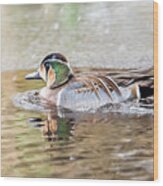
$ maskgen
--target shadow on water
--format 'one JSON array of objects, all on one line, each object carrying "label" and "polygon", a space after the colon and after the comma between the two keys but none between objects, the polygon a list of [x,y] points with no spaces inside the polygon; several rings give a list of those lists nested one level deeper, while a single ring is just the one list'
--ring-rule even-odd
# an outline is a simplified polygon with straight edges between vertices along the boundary
[{"label": "shadow on water", "polygon": [[17,93],[33,89],[38,89],[44,86],[43,82],[29,82],[24,80],[24,75],[30,71],[23,71],[3,72],[2,75],[2,176],[9,176],[37,177],[62,178],[83,178],[106,179],[132,179],[153,180],[153,114],[139,114],[107,113],[87,113],[83,114],[64,111],[64,116],[61,112],[45,110],[40,112],[36,111],[25,110],[20,107],[14,107],[12,100]]}]

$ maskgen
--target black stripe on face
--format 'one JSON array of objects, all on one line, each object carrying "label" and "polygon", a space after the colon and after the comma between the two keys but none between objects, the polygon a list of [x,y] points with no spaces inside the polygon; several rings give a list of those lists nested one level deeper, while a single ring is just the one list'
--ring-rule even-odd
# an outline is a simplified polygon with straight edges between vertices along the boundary
[{"label": "black stripe on face", "polygon": [[46,76],[46,82],[48,79],[48,72],[50,68],[50,62],[49,64],[48,62],[44,64],[45,68]]}]

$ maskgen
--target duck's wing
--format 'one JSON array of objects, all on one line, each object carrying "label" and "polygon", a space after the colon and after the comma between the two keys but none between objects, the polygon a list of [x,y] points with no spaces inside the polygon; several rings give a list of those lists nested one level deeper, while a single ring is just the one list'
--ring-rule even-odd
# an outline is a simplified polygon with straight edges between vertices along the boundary
[{"label": "duck's wing", "polygon": [[[82,77],[75,77],[65,88],[60,91],[58,99],[58,103],[57,105],[65,108],[77,111],[90,111],[96,110],[102,106],[109,104],[111,105],[120,101],[120,96],[117,92],[116,94],[117,88],[120,93],[120,91],[118,87],[115,83],[115,82],[111,80],[111,77],[109,80],[101,77],[89,75]],[[117,95],[115,98],[115,94]]]},{"label": "duck's wing", "polygon": [[100,97],[98,91],[101,90],[105,92],[112,101],[114,101],[112,97],[112,92],[114,91],[117,95],[117,96],[121,97],[122,96],[121,91],[117,84],[116,83],[111,77],[99,75],[88,75],[87,73],[87,75],[75,78],[80,82],[82,82],[85,88],[85,89],[82,90],[91,91],[95,92],[99,99]]},{"label": "duck's wing", "polygon": [[128,86],[136,82],[139,82],[139,84],[145,84],[149,85],[153,83],[153,79],[154,75],[153,72],[153,68],[149,68],[151,69],[143,70],[137,70],[137,69],[118,71],[119,70],[115,71],[110,71],[107,75],[112,77],[117,83],[120,86]]},{"label": "duck's wing", "polygon": [[138,85],[140,90],[141,98],[144,98],[149,96],[153,96],[154,92],[154,73],[153,68],[148,68],[150,69],[141,70],[135,69],[119,71],[110,71],[107,75],[112,77],[117,83],[119,87],[129,87],[135,84],[137,84]]}]

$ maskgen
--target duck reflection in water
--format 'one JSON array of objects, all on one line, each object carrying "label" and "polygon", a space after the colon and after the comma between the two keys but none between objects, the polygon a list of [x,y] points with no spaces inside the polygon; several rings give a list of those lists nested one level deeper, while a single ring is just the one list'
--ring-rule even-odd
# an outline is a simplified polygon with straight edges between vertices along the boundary
[{"label": "duck reflection in water", "polygon": [[34,124],[34,127],[41,128],[42,130],[43,135],[48,141],[65,140],[69,140],[69,138],[73,136],[73,133],[75,125],[75,120],[72,118],[66,118],[57,116],[56,113],[52,112],[51,112],[47,114],[47,118],[46,119],[36,118],[31,118],[30,117],[29,122]]}]

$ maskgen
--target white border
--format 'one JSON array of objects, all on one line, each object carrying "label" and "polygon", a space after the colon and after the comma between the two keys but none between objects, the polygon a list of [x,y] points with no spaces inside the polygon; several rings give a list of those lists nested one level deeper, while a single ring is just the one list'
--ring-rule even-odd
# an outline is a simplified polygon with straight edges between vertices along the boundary
[{"label": "white border", "polygon": [[[0,3],[1,4],[31,4],[29,3],[33,4],[48,3],[58,3],[73,2],[79,2],[77,3],[86,2],[96,2],[103,1],[101,2],[108,1],[143,1],[141,0],[22,0],[24,1],[20,0],[1,0]],[[143,0],[146,1],[154,1],[152,0]]]},{"label": "white border", "polygon": [[[138,181],[127,181],[97,180],[80,180],[52,179],[45,179],[17,178],[0,178],[0,185],[11,186],[9,185],[15,186],[13,185],[20,186],[27,186],[31,184],[31,185],[40,186],[58,185],[63,186],[77,186],[75,185],[81,186],[89,184],[89,186],[104,186],[108,185],[121,186],[139,186],[151,186],[155,185],[162,186],[163,184],[163,132],[163,114],[159,114],[159,164],[159,180],[155,181],[156,182]],[[163,31],[163,0],[158,0],[159,6],[159,67],[159,75],[159,113],[163,112],[163,84],[162,86],[163,80],[163,51],[162,53],[163,48],[162,43],[163,43],[163,39],[162,35]],[[86,2],[86,0],[79,1],[75,0],[69,0],[71,1],[66,0],[62,0],[58,1],[51,0],[45,1],[47,0],[23,0],[25,1],[17,0],[0,0],[0,4],[4,4],[11,3],[9,4],[35,3],[40,3],[69,2]],[[97,2],[97,0],[87,0],[90,2]],[[148,1],[152,1],[150,0],[145,0]],[[121,1],[123,0],[119,0],[117,1]],[[107,0],[102,0],[105,1]]]}]

